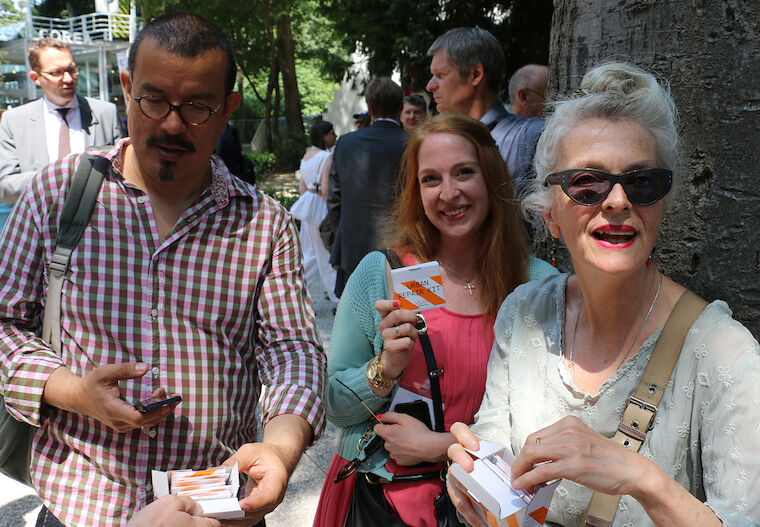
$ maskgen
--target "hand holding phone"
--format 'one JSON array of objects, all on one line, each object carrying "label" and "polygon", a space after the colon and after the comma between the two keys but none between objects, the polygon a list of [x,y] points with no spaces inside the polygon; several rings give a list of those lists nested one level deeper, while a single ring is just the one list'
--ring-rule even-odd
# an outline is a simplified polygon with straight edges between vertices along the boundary
[{"label": "hand holding phone", "polygon": [[428,429],[432,429],[428,405],[423,400],[418,400],[409,402],[399,403],[395,405],[394,412],[403,413],[411,416],[424,423]]},{"label": "hand holding phone", "polygon": [[165,398],[156,398],[152,397],[141,401],[134,405],[137,410],[143,413],[146,413],[156,409],[175,404],[181,402],[182,398],[180,395],[169,395],[167,394]]}]

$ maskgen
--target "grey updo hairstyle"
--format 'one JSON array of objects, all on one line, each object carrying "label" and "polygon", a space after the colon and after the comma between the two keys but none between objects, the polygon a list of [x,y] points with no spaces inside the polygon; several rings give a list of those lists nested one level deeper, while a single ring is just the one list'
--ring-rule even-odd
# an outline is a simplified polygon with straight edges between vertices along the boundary
[{"label": "grey updo hairstyle", "polygon": [[651,74],[632,64],[611,61],[591,69],[583,77],[580,90],[572,97],[550,104],[553,111],[546,119],[544,128],[537,145],[533,163],[537,177],[526,185],[521,207],[526,218],[533,219],[538,215],[543,222],[542,210],[550,205],[551,190],[543,185],[546,177],[555,171],[560,141],[568,132],[585,121],[597,118],[612,120],[627,120],[636,121],[655,136],[660,167],[673,170],[673,186],[675,190],[681,157],[680,139],[677,130],[677,111],[670,94],[669,86],[665,80],[661,85]]}]

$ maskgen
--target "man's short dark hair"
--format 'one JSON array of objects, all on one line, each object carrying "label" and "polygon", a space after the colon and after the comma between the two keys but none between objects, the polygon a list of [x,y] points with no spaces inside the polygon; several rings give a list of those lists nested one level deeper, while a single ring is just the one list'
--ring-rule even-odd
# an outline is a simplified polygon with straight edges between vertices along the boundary
[{"label": "man's short dark hair", "polygon": [[461,27],[452,29],[437,38],[427,51],[427,56],[432,56],[440,49],[444,49],[450,61],[454,64],[461,75],[467,75],[478,63],[482,63],[487,79],[488,87],[497,94],[505,74],[505,57],[503,49],[496,38],[489,32],[478,27]]},{"label": "man's short dark hair", "polygon": [[229,94],[234,88],[236,72],[236,64],[232,48],[228,40],[218,27],[208,20],[198,15],[187,13],[171,13],[157,17],[146,25],[137,36],[129,49],[128,70],[133,77],[140,43],[146,38],[152,39],[161,47],[174,54],[187,58],[194,58],[210,50],[219,49],[225,54],[228,63],[225,79],[225,93]]},{"label": "man's short dark hair", "polygon": [[404,97],[403,102],[411,104],[420,108],[424,111],[426,111],[427,105],[426,101],[421,95],[408,95]]},{"label": "man's short dark hair", "polygon": [[370,81],[365,91],[365,98],[370,112],[374,118],[381,117],[385,117],[398,118],[402,110],[404,93],[400,86],[391,79],[387,77],[379,77]]},{"label": "man's short dark hair", "polygon": [[28,58],[32,70],[40,72],[40,56],[43,51],[48,48],[53,48],[68,51],[71,53],[69,46],[64,42],[56,38],[50,37],[44,37],[32,43],[28,50]]}]

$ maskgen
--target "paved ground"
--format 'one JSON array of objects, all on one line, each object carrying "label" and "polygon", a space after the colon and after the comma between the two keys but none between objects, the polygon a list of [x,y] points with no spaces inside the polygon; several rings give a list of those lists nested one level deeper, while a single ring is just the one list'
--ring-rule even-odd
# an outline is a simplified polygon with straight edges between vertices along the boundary
[{"label": "paved ground", "polygon": [[[327,432],[323,439],[303,456],[291,479],[288,491],[282,504],[266,518],[268,527],[311,527],[323,481],[337,441],[337,429],[329,424]],[[32,489],[16,482],[0,474],[0,527],[33,527],[40,507],[40,502]],[[317,317],[317,324],[323,344],[328,348],[333,319],[332,303],[324,297],[324,290],[321,284],[312,284],[311,290]],[[289,178],[283,177],[286,186],[291,186],[295,180],[291,173]]]}]

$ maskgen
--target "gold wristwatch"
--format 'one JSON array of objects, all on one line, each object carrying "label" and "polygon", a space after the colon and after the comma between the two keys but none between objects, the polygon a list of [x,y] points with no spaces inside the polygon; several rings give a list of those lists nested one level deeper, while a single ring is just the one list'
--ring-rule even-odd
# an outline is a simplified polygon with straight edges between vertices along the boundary
[{"label": "gold wristwatch", "polygon": [[390,388],[398,383],[403,373],[395,378],[386,377],[384,374],[383,367],[381,362],[382,350],[381,353],[371,359],[368,364],[366,370],[366,376],[371,385],[377,388]]}]

